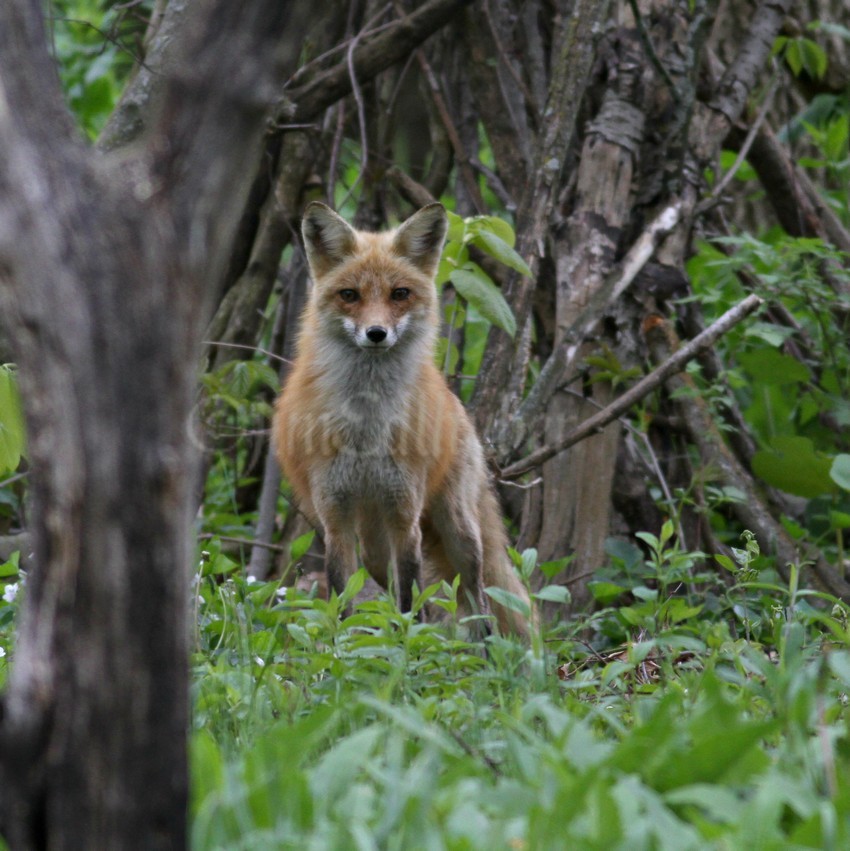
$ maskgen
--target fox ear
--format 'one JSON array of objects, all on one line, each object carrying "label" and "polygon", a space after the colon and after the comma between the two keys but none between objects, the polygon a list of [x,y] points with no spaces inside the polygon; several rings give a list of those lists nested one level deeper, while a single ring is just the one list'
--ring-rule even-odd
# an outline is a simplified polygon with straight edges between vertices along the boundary
[{"label": "fox ear", "polygon": [[448,225],[445,208],[440,203],[433,203],[424,207],[407,219],[396,231],[393,241],[393,250],[430,276],[436,271]]},{"label": "fox ear", "polygon": [[314,280],[326,274],[355,252],[356,244],[356,233],[352,227],[327,206],[319,202],[312,202],[306,209],[302,223],[302,232],[309,266]]}]

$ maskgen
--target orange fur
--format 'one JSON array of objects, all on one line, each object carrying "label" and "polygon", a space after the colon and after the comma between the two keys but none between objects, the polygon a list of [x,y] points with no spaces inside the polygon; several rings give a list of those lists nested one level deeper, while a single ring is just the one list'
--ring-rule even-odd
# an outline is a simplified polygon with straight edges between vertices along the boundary
[{"label": "orange fur", "polygon": [[[386,588],[393,577],[401,606],[410,608],[412,582],[451,581],[460,573],[466,610],[490,611],[484,587],[497,584],[531,604],[507,557],[505,535],[497,503],[485,469],[482,449],[467,414],[432,361],[438,323],[438,302],[433,280],[446,228],[445,212],[439,204],[425,207],[395,231],[377,234],[357,232],[324,205],[309,206],[303,224],[306,250],[314,284],[302,321],[295,363],[276,406],[272,433],[277,457],[304,513],[324,531],[329,582],[339,592],[357,563],[357,553],[375,579]],[[515,613],[493,605],[500,630],[528,635],[528,623]]]}]

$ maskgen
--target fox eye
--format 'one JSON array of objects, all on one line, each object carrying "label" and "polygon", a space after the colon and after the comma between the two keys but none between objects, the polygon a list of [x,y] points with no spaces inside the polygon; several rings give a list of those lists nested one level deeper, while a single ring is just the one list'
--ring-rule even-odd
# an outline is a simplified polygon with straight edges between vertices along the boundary
[{"label": "fox eye", "polygon": [[339,291],[338,296],[346,303],[351,303],[356,302],[359,298],[359,293],[353,289],[347,288]]},{"label": "fox eye", "polygon": [[407,300],[410,294],[410,290],[407,288],[397,288],[392,291],[391,296],[393,300],[400,301]]}]

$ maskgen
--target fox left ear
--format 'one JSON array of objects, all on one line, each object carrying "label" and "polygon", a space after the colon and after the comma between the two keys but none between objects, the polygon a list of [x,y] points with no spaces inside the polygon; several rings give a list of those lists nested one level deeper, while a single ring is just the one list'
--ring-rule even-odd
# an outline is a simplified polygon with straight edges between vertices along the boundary
[{"label": "fox left ear", "polygon": [[410,217],[397,229],[393,241],[393,248],[395,252],[406,259],[430,277],[436,271],[448,225],[445,208],[440,203],[433,203],[424,207]]},{"label": "fox left ear", "polygon": [[327,206],[315,200],[306,207],[302,223],[302,231],[308,263],[314,280],[322,277],[355,253],[357,244],[356,234],[352,227]]}]

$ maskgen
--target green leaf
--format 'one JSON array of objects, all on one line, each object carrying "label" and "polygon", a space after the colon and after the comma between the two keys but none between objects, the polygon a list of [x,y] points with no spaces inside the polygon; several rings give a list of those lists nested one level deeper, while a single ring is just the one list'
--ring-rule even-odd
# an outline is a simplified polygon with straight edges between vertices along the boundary
[{"label": "green leaf", "polygon": [[715,555],[715,560],[723,567],[729,571],[733,573],[737,572],[738,566],[728,556],[722,555]]},{"label": "green leaf", "polygon": [[522,615],[526,618],[530,616],[530,610],[528,604],[523,600],[514,594],[502,588],[496,587],[487,587],[484,592],[498,604],[505,608],[518,613]]},{"label": "green leaf", "polygon": [[464,219],[451,211],[447,211],[448,227],[446,239],[448,244],[456,242],[462,242],[466,228],[466,224]]},{"label": "green leaf", "polygon": [[568,588],[564,586],[554,585],[549,585],[544,587],[532,596],[537,600],[552,602],[562,604],[566,604],[570,602],[571,598],[571,594]]},{"label": "green leaf", "polygon": [[449,277],[458,293],[479,311],[483,317],[513,337],[516,333],[516,322],[512,312],[501,292],[484,272],[476,264],[468,263],[464,268],[454,270]]},{"label": "green leaf", "polygon": [[345,588],[339,598],[342,605],[346,605],[363,589],[368,574],[364,568],[360,568],[356,573],[354,573],[348,581]]},{"label": "green leaf", "polygon": [[835,458],[830,469],[829,474],[830,478],[840,487],[845,490],[850,491],[850,454],[838,454]]},{"label": "green leaf", "polygon": [[801,46],[799,40],[793,39],[788,41],[785,47],[784,56],[794,76],[799,76],[804,63]]},{"label": "green leaf", "polygon": [[295,539],[290,546],[290,556],[292,561],[296,562],[302,558],[308,551],[313,542],[315,535],[315,531],[311,530],[303,534]]},{"label": "green leaf", "polygon": [[810,373],[807,367],[792,356],[784,354],[772,348],[762,348],[741,354],[738,359],[745,370],[755,379],[762,383],[779,385],[809,381]]},{"label": "green leaf", "polygon": [[749,324],[744,332],[744,336],[746,337],[759,339],[773,347],[777,347],[783,344],[790,337],[796,333],[795,329],[782,326],[773,323],[761,321],[755,321]]},{"label": "green leaf", "polygon": [[5,475],[17,469],[25,449],[25,431],[21,404],[13,369],[8,365],[1,365],[0,370],[0,475]]},{"label": "green leaf", "polygon": [[7,562],[0,564],[0,578],[7,578],[18,575],[19,569],[20,552],[18,551],[12,553],[8,561]]},{"label": "green leaf", "polygon": [[817,79],[822,79],[826,73],[828,65],[827,55],[823,48],[811,39],[805,38],[801,40],[804,65],[809,75]]},{"label": "green leaf", "polygon": [[515,247],[516,235],[509,223],[495,216],[484,216],[475,220],[475,228],[476,232],[480,232],[482,227],[488,229],[513,249]]},{"label": "green leaf", "polygon": [[539,565],[539,569],[546,579],[550,580],[559,573],[563,571],[574,559],[575,554],[555,560],[544,562]]},{"label": "green leaf", "polygon": [[464,266],[468,262],[469,256],[468,250],[464,243],[459,241],[447,242],[442,254],[437,273],[435,282],[437,286],[441,286],[450,279],[451,273],[457,269]]},{"label": "green leaf", "polygon": [[530,548],[523,551],[521,558],[520,571],[521,574],[525,579],[529,579],[537,564],[538,554],[537,550],[533,548]]},{"label": "green leaf", "polygon": [[531,270],[521,256],[507,243],[493,232],[482,230],[472,238],[471,242],[507,266],[528,277],[532,276]]},{"label": "green leaf", "polygon": [[605,581],[593,582],[588,583],[588,588],[595,599],[604,605],[610,604],[618,597],[626,591],[624,587]]},{"label": "green leaf", "polygon": [[822,32],[839,37],[846,41],[850,42],[850,30],[845,26],[831,22],[821,21],[814,21],[808,25],[808,29]]},{"label": "green leaf", "polygon": [[755,453],[752,463],[753,471],[765,482],[784,491],[806,498],[812,498],[833,492],[835,488],[834,480],[831,476],[831,459],[815,451],[811,440],[797,436],[776,437],[770,441],[770,448]]}]

